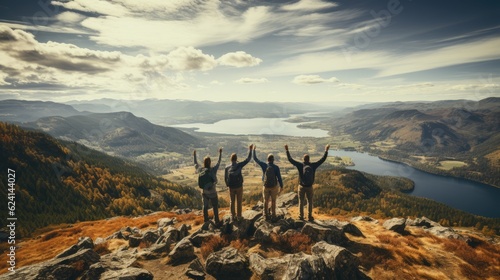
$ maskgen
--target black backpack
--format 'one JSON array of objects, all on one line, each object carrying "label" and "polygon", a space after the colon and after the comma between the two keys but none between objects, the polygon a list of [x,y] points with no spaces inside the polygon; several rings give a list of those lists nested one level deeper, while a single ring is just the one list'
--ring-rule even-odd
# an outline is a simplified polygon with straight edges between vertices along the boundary
[{"label": "black backpack", "polygon": [[304,165],[303,169],[302,184],[304,186],[309,187],[313,185],[314,181],[314,172],[313,168],[309,165]]},{"label": "black backpack", "polygon": [[230,166],[229,168],[228,166],[227,179],[227,183],[228,187],[233,188],[237,188],[242,186],[243,182],[243,177],[241,172],[241,168],[239,168],[236,166]]},{"label": "black backpack", "polygon": [[213,184],[215,181],[211,174],[210,169],[208,168],[203,168],[199,173],[198,182],[198,186],[202,189],[209,184]]},{"label": "black backpack", "polygon": [[264,176],[264,186],[267,187],[274,187],[278,184],[276,174],[273,166],[269,165],[268,166],[265,171]]}]

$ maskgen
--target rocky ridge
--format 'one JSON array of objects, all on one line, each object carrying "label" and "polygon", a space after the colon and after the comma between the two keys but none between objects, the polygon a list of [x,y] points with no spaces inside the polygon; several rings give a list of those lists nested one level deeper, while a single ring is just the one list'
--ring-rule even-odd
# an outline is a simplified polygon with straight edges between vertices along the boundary
[{"label": "rocky ridge", "polygon": [[[297,195],[293,193],[281,195],[278,202],[280,217],[276,222],[266,221],[262,214],[262,205],[255,205],[252,210],[244,211],[242,220],[232,222],[229,216],[225,216],[222,225],[217,226],[209,222],[195,230],[189,225],[177,222],[176,219],[164,218],[158,220],[156,229],[141,230],[137,228],[125,227],[105,238],[97,238],[81,237],[78,243],[68,248],[52,259],[38,264],[22,267],[13,274],[1,275],[0,279],[150,279],[158,276],[139,265],[143,261],[160,260],[172,266],[187,265],[183,275],[177,279],[249,279],[253,276],[262,279],[370,279],[358,256],[349,251],[345,246],[353,242],[350,237],[364,238],[363,233],[353,222],[378,224],[378,221],[370,217],[355,217],[349,222],[330,219],[311,222],[291,219],[288,207],[297,205]],[[271,244],[280,238],[299,235],[306,236],[311,240],[310,252],[302,252],[287,253],[278,257],[267,257],[253,250],[244,251],[229,245],[214,249],[206,258],[201,258],[195,251],[215,238],[230,240],[249,240],[254,244]],[[420,227],[432,235],[471,242],[470,238],[424,217],[415,219],[394,218],[384,222],[383,227],[390,231],[405,235],[407,227]],[[111,252],[98,254],[97,246],[111,240],[124,240],[126,244]],[[190,212],[190,209],[176,211]]]}]

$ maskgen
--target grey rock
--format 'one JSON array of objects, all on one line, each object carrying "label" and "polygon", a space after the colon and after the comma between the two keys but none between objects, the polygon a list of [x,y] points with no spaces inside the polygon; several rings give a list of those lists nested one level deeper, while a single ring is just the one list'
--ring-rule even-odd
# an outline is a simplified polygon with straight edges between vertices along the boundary
[{"label": "grey rock", "polygon": [[320,279],[332,279],[329,277],[329,272],[324,261],[321,257],[309,255],[301,252],[293,255],[289,255],[289,259],[285,274],[283,279],[288,280],[295,279],[293,280]]},{"label": "grey rock", "polygon": [[[97,253],[90,249],[83,249],[73,254],[65,257],[55,258],[45,262],[20,268],[13,274],[9,274],[9,279],[17,279],[21,280],[28,279],[74,279],[81,276],[91,265],[99,261],[100,257]],[[81,270],[77,270],[76,267],[81,267]]]},{"label": "grey rock", "polygon": [[174,219],[166,218],[162,218],[157,221],[158,227],[159,228],[161,228],[169,226],[174,224]]},{"label": "grey rock", "polygon": [[129,236],[129,240],[128,238],[129,243],[129,247],[134,248],[139,246],[142,241],[142,237],[133,236]]},{"label": "grey rock", "polygon": [[216,235],[215,233],[211,232],[199,232],[190,236],[189,239],[195,247],[199,248],[204,242],[212,238],[212,237]]},{"label": "grey rock", "polygon": [[384,222],[383,227],[387,229],[398,233],[403,234],[405,229],[406,223],[406,219],[404,218],[393,218]]},{"label": "grey rock", "polygon": [[368,216],[356,216],[358,217],[354,217],[350,220],[354,222],[360,221],[363,221],[375,223],[378,223],[378,220],[372,218]]},{"label": "grey rock", "polygon": [[58,258],[62,258],[76,253],[80,250],[85,249],[92,249],[94,248],[94,244],[91,238],[89,237],[80,237],[78,243],[72,246],[55,257]]},{"label": "grey rock", "polygon": [[142,241],[146,242],[148,244],[155,244],[159,237],[160,236],[156,233],[158,232],[151,231],[146,231],[142,237]]},{"label": "grey rock", "polygon": [[360,229],[353,224],[349,222],[344,221],[340,221],[333,219],[332,220],[318,221],[316,221],[317,224],[325,226],[332,226],[336,227],[341,230],[345,233],[348,233],[355,236],[364,237],[363,233],[362,233]]},{"label": "grey rock", "polygon": [[192,260],[196,257],[194,253],[194,247],[189,238],[185,238],[176,244],[176,245],[168,255],[170,259],[171,263],[175,265],[185,263]]},{"label": "grey rock", "polygon": [[348,240],[343,231],[334,226],[328,226],[320,225],[308,222],[304,226],[300,232],[309,236],[314,242],[325,241],[331,244],[342,244]]},{"label": "grey rock", "polygon": [[271,235],[275,233],[273,231],[274,225],[262,219],[255,223],[256,229],[254,235],[255,240],[262,243],[270,242],[272,241],[271,236]]},{"label": "grey rock", "polygon": [[189,265],[187,270],[185,274],[189,277],[193,279],[205,279],[205,275],[206,275],[204,268],[199,258],[194,259]]},{"label": "grey rock", "polygon": [[276,201],[276,205],[277,207],[281,207],[288,208],[288,207],[298,205],[298,194],[295,192],[288,192],[290,193],[283,194],[278,197]]},{"label": "grey rock", "polygon": [[435,226],[433,227],[425,230],[428,232],[436,236],[444,238],[461,240],[466,242],[469,243],[471,242],[471,238],[458,233],[453,228],[440,226]]},{"label": "grey rock", "polygon": [[153,274],[145,269],[133,267],[123,269],[119,270],[109,270],[100,275],[100,280],[114,280],[118,279],[121,280],[152,280],[153,278]]},{"label": "grey rock", "polygon": [[179,227],[178,231],[179,229],[179,239],[177,240],[180,240],[184,238],[189,235],[190,226],[186,225],[187,224],[183,224]]},{"label": "grey rock", "polygon": [[241,279],[243,275],[248,274],[248,261],[243,254],[239,253],[237,249],[232,247],[226,247],[221,250],[216,252],[211,253],[208,257],[206,261],[206,269],[207,273],[213,276],[217,279]]},{"label": "grey rock", "polygon": [[311,248],[312,254],[322,258],[325,262],[328,268],[335,277],[335,279],[362,279],[361,274],[358,268],[360,263],[359,259],[346,249],[342,247],[334,245],[329,244],[323,241],[317,243]]},{"label": "grey rock", "polygon": [[249,256],[249,264],[250,268],[253,272],[258,278],[263,280],[280,279],[284,276],[288,265],[288,260],[286,257],[282,258],[264,258],[258,254],[254,253]]},{"label": "grey rock", "polygon": [[407,226],[411,226],[429,228],[434,227],[438,227],[442,226],[440,224],[429,219],[423,216],[424,217],[418,218],[414,219],[416,220],[407,219],[406,224]]}]

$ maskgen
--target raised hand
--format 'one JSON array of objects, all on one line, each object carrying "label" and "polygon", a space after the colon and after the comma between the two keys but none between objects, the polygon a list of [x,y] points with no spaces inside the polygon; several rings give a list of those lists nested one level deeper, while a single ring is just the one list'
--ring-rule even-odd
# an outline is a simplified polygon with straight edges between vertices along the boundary
[{"label": "raised hand", "polygon": [[253,150],[256,150],[256,145],[254,143],[253,147]]},{"label": "raised hand", "polygon": [[196,150],[193,151],[193,156],[196,156]]},{"label": "raised hand", "polygon": [[219,154],[221,154],[223,149],[222,148],[221,146],[219,149]]},{"label": "raised hand", "polygon": [[328,151],[330,147],[330,144],[327,144],[325,147],[325,151]]},{"label": "raised hand", "polygon": [[286,143],[284,146],[286,151],[288,151],[288,145]]}]

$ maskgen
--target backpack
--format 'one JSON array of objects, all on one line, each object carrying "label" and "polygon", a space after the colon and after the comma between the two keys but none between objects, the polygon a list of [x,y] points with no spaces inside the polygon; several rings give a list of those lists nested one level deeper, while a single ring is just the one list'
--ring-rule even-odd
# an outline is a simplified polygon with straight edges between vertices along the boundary
[{"label": "backpack", "polygon": [[243,181],[243,177],[241,172],[241,168],[237,168],[237,166],[230,166],[229,168],[228,166],[227,182],[226,180],[227,185],[231,188],[237,188],[242,186]]},{"label": "backpack", "polygon": [[204,168],[200,171],[198,179],[198,187],[202,189],[209,184],[213,184],[215,181],[211,174],[210,169],[208,168]]},{"label": "backpack", "polygon": [[313,185],[314,181],[314,172],[313,168],[309,165],[304,165],[303,169],[302,184],[304,186],[309,187]]},{"label": "backpack", "polygon": [[273,166],[269,165],[268,166],[265,171],[264,176],[264,186],[267,187],[274,187],[276,186],[278,182],[277,181],[276,174]]}]

